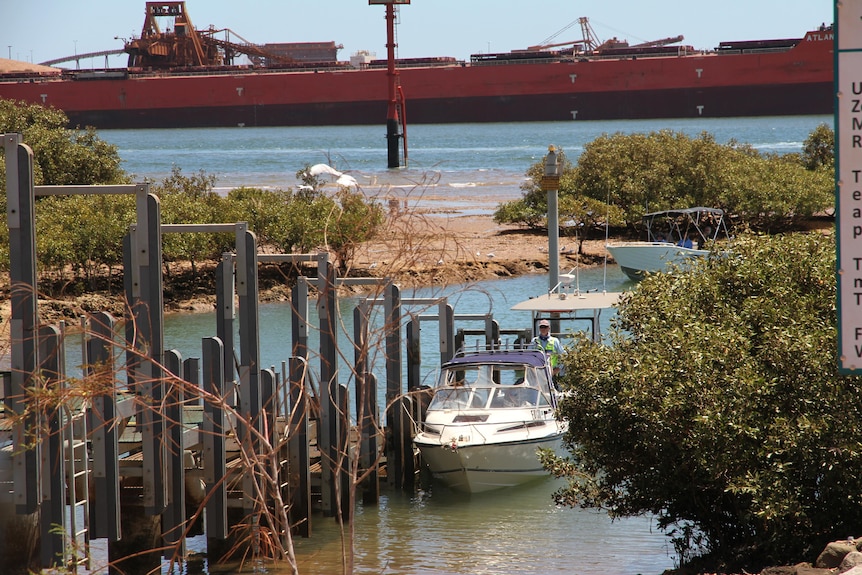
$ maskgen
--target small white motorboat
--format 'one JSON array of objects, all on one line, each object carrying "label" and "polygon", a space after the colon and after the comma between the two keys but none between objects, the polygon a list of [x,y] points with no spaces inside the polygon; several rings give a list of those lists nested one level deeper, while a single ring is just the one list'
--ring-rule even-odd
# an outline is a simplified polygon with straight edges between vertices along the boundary
[{"label": "small white motorboat", "polygon": [[643,216],[647,237],[647,241],[623,242],[608,244],[607,249],[621,269],[631,280],[638,281],[648,272],[667,271],[669,264],[683,266],[692,258],[703,257],[710,252],[704,248],[707,243],[728,236],[723,210],[703,207],[693,208],[672,210],[649,213]]},{"label": "small white motorboat", "polygon": [[566,424],[555,417],[557,397],[552,382],[551,368],[544,352],[532,349],[502,350],[460,352],[451,360],[443,364],[426,416],[414,441],[433,476],[455,490],[473,493],[514,486],[550,475],[540,464],[537,454],[539,448],[549,448],[559,453]]}]

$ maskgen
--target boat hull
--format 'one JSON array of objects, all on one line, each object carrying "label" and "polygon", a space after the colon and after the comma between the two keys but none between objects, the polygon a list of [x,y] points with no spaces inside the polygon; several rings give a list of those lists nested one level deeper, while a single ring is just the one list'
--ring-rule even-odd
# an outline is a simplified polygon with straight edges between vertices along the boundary
[{"label": "boat hull", "polygon": [[648,273],[666,271],[670,265],[683,266],[691,259],[702,257],[708,254],[708,250],[690,249],[664,242],[629,242],[631,243],[610,244],[606,247],[611,256],[627,276],[634,281],[639,281]]},{"label": "boat hull", "polygon": [[423,460],[428,466],[433,476],[455,491],[477,493],[516,486],[550,476],[540,463],[537,454],[537,449],[548,448],[559,454],[562,444],[562,431],[544,437],[512,442],[490,444],[453,446],[432,442],[424,442],[418,436],[415,443],[420,450]]},{"label": "boat hull", "polygon": [[[833,113],[833,36],[831,32],[810,32],[796,47],[784,51],[730,54],[698,53],[675,56],[529,62],[497,62],[492,65],[461,63],[400,69],[398,79],[406,100],[405,119],[410,123],[559,121],[827,114]],[[195,74],[145,73],[139,71],[81,76],[71,72],[58,76],[0,77],[0,98],[43,104],[64,110],[73,125],[90,125],[100,128],[158,128],[181,127],[348,125],[382,124],[387,116],[387,77],[385,69],[323,69],[317,70],[228,70]]]}]

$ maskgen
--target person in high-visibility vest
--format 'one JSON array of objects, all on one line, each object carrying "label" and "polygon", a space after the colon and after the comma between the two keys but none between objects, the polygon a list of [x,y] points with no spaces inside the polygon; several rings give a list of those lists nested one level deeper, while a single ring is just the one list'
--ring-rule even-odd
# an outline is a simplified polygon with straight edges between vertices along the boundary
[{"label": "person in high-visibility vest", "polygon": [[559,374],[562,366],[561,357],[563,350],[560,340],[550,334],[550,322],[544,318],[538,323],[539,335],[532,338],[532,344],[549,356],[549,361],[555,376]]}]

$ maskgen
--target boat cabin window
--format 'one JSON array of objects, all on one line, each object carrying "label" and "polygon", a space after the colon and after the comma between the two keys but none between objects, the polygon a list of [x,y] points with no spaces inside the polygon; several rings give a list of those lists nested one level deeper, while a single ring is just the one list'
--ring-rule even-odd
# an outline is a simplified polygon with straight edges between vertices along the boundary
[{"label": "boat cabin window", "polygon": [[442,388],[437,390],[429,406],[429,409],[439,409],[443,410],[450,409],[467,409],[471,404],[474,389],[461,387],[459,388]]},{"label": "boat cabin window", "polygon": [[490,387],[496,385],[525,385],[529,387],[535,387],[547,393],[551,391],[546,371],[528,366],[492,366],[484,365],[482,366],[461,366],[457,369],[446,369],[441,375],[441,379],[438,383],[439,386],[453,386]]},{"label": "boat cabin window", "polygon": [[510,386],[508,387],[501,387],[495,390],[491,402],[490,407],[494,408],[517,407],[536,407],[548,404],[546,397],[539,394],[538,389],[518,386]]},{"label": "boat cabin window", "polygon": [[454,410],[496,408],[546,407],[550,405],[547,395],[540,393],[538,389],[534,388],[518,386],[498,386],[494,388],[478,388],[456,387],[441,388],[437,390],[430,404],[428,409],[447,410]]},{"label": "boat cabin window", "polygon": [[550,384],[545,370],[523,365],[480,365],[472,366],[469,365],[443,371],[438,388],[428,409],[454,410],[514,407],[546,407],[550,405]]}]

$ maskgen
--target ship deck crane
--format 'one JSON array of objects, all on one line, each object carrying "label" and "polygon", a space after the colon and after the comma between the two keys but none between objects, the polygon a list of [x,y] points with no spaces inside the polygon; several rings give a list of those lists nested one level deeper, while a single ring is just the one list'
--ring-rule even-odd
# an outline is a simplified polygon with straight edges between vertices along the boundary
[{"label": "ship deck crane", "polygon": [[683,35],[677,35],[679,36],[670,37],[652,41],[645,42],[633,45],[630,47],[654,47],[663,46],[675,43],[680,42],[685,39]]},{"label": "ship deck crane", "polygon": [[[528,47],[528,50],[534,51],[550,49],[551,48],[578,44],[582,45],[585,51],[591,51],[598,47],[601,43],[592,28],[587,17],[580,17],[565,26],[536,45]],[[554,43],[553,40],[562,33],[576,25],[580,25],[582,36],[581,40]]]},{"label": "ship deck crane", "polygon": [[[664,46],[682,41],[684,38],[682,35],[630,45],[626,42],[621,42],[615,38],[602,43],[598,38],[591,26],[587,17],[581,17],[576,20],[568,24],[541,42],[540,44],[528,47],[529,51],[538,51],[567,46],[582,45],[584,52],[593,52],[597,50],[601,47],[620,45],[633,48],[643,48]],[[573,27],[576,24],[580,24],[582,36],[580,40],[553,43],[552,41],[560,34]]]},{"label": "ship deck crane", "polygon": [[[267,59],[270,63],[285,64],[296,63],[295,59],[285,56],[281,56],[260,48],[260,47],[246,40],[236,33],[229,29],[222,29],[220,30],[211,30],[201,35],[201,40],[203,44],[211,44],[217,46],[223,50],[226,64],[232,64],[233,55],[238,54],[242,54]],[[242,40],[242,44],[226,40],[217,39],[213,34],[224,32],[232,35]]]}]

